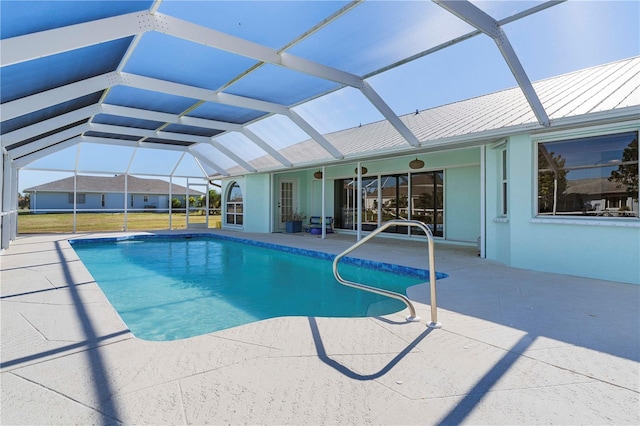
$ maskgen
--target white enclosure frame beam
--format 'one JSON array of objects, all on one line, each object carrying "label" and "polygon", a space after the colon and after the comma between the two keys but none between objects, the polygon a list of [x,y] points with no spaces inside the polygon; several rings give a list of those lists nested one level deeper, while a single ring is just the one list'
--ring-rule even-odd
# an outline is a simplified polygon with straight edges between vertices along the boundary
[{"label": "white enclosure frame beam", "polygon": [[68,101],[79,98],[92,93],[100,92],[108,88],[119,84],[119,77],[117,73],[113,72],[100,75],[53,89],[47,90],[39,93],[2,104],[2,119],[4,121],[59,104]]},{"label": "white enclosure frame beam", "polygon": [[340,151],[333,145],[313,127],[294,111],[290,109],[288,116],[293,122],[310,136],[335,159],[343,159],[344,157]]},{"label": "white enclosure frame beam", "polygon": [[[195,159],[217,171],[223,176],[228,177],[229,173],[222,167],[213,162],[200,153],[191,149],[188,149],[187,152],[189,152]],[[205,173],[205,177],[207,177]]]},{"label": "white enclosure frame beam", "polygon": [[81,142],[82,139],[79,135],[78,137],[67,140],[45,148],[36,152],[31,153],[24,156],[16,159],[14,162],[15,166],[20,169],[25,167],[29,164],[35,161],[60,151],[71,147]]},{"label": "white enclosure frame beam", "polygon": [[56,144],[63,141],[80,135],[89,129],[89,124],[85,123],[71,128],[43,138],[36,141],[18,147],[7,151],[13,160]]},{"label": "white enclosure frame beam", "polygon": [[550,122],[549,118],[521,63],[506,35],[497,21],[473,4],[466,0],[431,0],[453,14],[476,28],[493,39],[510,69],[535,115],[539,123],[544,126],[549,126]]},{"label": "white enclosure frame beam", "polygon": [[1,145],[4,148],[18,142],[35,137],[39,135],[47,133],[72,123],[87,119],[101,110],[97,105],[92,105],[46,120],[42,121],[2,135]]},{"label": "white enclosure frame beam", "polygon": [[153,15],[143,11],[81,23],[6,39],[0,41],[0,49],[2,53],[0,61],[2,67],[89,46],[130,36],[153,29],[154,25]]},{"label": "white enclosure frame beam", "polygon": [[290,161],[257,135],[247,128],[242,128],[241,133],[255,143],[259,147],[270,155],[286,167],[292,167],[293,165]]},{"label": "white enclosure frame beam", "polygon": [[[156,31],[211,47],[279,66],[347,86],[357,88],[370,98],[372,90],[361,77],[344,71],[315,62],[250,41],[160,13],[144,11],[82,23],[2,40],[0,47],[3,52],[1,65],[5,66],[130,36],[137,36],[148,31]],[[415,145],[415,137],[385,102],[375,93],[372,103],[411,145]],[[185,94],[180,95],[219,103],[217,100]],[[318,142],[326,149],[335,153],[335,147],[327,148],[328,141],[322,140]],[[284,111],[267,111],[286,115]],[[248,106],[248,108],[261,110],[265,109]],[[232,97],[226,102],[236,102]],[[220,95],[235,96],[222,93]],[[311,133],[319,134],[316,130]]]},{"label": "white enclosure frame beam", "polygon": [[220,142],[212,138],[209,142],[214,148],[226,156],[234,161],[246,170],[253,173],[258,171],[252,166],[246,161],[237,155],[227,148]]}]

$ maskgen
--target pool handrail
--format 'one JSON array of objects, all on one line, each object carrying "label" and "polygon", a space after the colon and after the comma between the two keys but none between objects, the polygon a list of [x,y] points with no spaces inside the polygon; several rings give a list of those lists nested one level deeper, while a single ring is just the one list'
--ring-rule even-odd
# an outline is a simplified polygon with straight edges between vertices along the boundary
[{"label": "pool handrail", "polygon": [[432,233],[429,227],[422,222],[414,220],[404,220],[394,219],[383,223],[382,225],[335,257],[333,264],[333,273],[337,281],[344,285],[367,291],[400,300],[408,307],[410,314],[406,319],[409,321],[419,321],[420,317],[416,315],[415,307],[407,297],[399,293],[362,284],[346,280],[339,273],[338,268],[338,264],[343,257],[355,250],[391,226],[411,226],[420,228],[425,232],[428,242],[428,250],[429,270],[431,313],[431,322],[426,325],[431,328],[441,328],[442,324],[437,321],[436,281],[436,277],[434,253],[434,242]]}]

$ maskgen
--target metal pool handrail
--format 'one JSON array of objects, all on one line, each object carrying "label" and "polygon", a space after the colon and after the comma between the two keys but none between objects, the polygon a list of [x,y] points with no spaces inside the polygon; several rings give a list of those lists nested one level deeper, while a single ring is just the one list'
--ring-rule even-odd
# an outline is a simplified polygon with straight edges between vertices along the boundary
[{"label": "metal pool handrail", "polygon": [[417,227],[423,230],[427,236],[428,242],[429,273],[430,285],[431,307],[431,321],[427,326],[433,328],[441,328],[442,324],[438,323],[437,318],[436,285],[435,263],[434,256],[434,243],[431,230],[423,223],[415,220],[391,220],[384,223],[378,228],[343,252],[336,256],[333,262],[333,272],[336,279],[341,284],[400,300],[405,303],[410,312],[410,316],[406,317],[407,321],[419,321],[420,319],[416,314],[415,308],[409,299],[402,294],[346,280],[339,274],[338,267],[339,261],[345,256],[361,246],[391,226],[410,226]]}]

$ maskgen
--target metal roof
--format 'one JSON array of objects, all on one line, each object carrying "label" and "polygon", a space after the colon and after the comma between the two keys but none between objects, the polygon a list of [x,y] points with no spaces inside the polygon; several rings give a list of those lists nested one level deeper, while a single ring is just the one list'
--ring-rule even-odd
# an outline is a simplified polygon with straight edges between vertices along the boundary
[{"label": "metal roof", "polygon": [[[568,76],[532,84],[503,27],[559,4],[555,1],[483,2],[436,0],[429,2],[400,1],[332,2],[109,1],[105,2],[1,1],[0,134],[3,148],[19,168],[77,144],[103,144],[112,147],[171,150],[192,155],[198,167],[206,176],[217,177],[340,161],[370,153],[421,149],[462,135],[524,125],[534,128],[553,126],[555,119],[620,108],[628,98],[618,99],[623,92],[637,99],[637,60],[606,68],[611,75],[592,69],[592,75]],[[479,35],[491,38],[518,84],[517,88],[399,118],[369,82],[370,78],[388,70]],[[381,114],[382,121],[324,136],[300,114],[297,106],[344,88],[355,90]],[[261,136],[261,126],[295,129],[295,141]],[[628,85],[613,90],[608,82],[625,80]],[[587,79],[572,85],[570,78]]]},{"label": "metal roof", "polygon": [[[517,87],[490,94],[401,116],[400,118],[421,142],[421,147],[425,149],[455,145],[467,145],[507,136],[525,130],[534,130],[540,127],[527,104],[526,100]],[[615,115],[616,119],[640,119],[640,56],[540,81],[533,84],[549,116],[551,124],[571,123],[597,113],[602,113],[605,120]],[[361,159],[390,152],[407,152],[406,143],[386,120],[324,135],[330,142],[347,157]],[[311,164],[317,161],[331,159],[310,139],[284,149],[283,154],[297,164]],[[253,167],[261,169],[277,168],[277,163],[267,155],[249,162]],[[240,173],[241,169],[231,169],[230,173]]]},{"label": "metal roof", "polygon": [[[77,175],[75,181],[73,176],[36,186],[23,190],[27,193],[40,192],[63,192],[112,193],[123,193],[125,189],[125,175],[111,176],[93,176]],[[138,194],[169,194],[170,190],[172,194],[182,195],[186,193],[188,188],[172,183],[170,189],[170,183],[160,179],[146,179],[133,176],[126,176],[127,192]],[[189,194],[202,196],[205,193],[189,188]]]}]

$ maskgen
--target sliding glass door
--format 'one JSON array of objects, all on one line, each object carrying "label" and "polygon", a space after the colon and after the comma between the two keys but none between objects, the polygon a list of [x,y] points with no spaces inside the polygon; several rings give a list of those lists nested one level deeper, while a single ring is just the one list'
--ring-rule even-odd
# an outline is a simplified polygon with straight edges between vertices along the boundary
[{"label": "sliding glass door", "polygon": [[[444,232],[443,175],[442,171],[418,173],[411,175],[411,218],[424,223],[429,227],[434,236],[443,236]],[[412,228],[412,233],[420,234],[424,234],[419,228]]]},{"label": "sliding glass door", "polygon": [[[393,174],[376,177],[367,177],[362,179],[362,190],[360,196],[362,200],[362,231],[370,231],[378,227],[380,223],[395,219],[409,219],[418,220],[428,225],[435,236],[443,236],[444,231],[443,180],[443,171],[435,171],[410,174]],[[358,202],[357,179],[350,178],[336,181],[335,194],[336,217],[335,228],[357,230],[357,208]],[[386,230],[386,232],[406,234],[410,231],[407,226],[396,226]],[[415,234],[423,234],[418,228],[412,228],[411,232]]]}]

